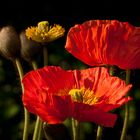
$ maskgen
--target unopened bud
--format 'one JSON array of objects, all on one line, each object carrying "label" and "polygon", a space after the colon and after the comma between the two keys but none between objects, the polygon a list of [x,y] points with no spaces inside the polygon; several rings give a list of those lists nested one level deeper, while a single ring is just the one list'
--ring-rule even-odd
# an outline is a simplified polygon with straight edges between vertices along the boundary
[{"label": "unopened bud", "polygon": [[42,49],[41,45],[39,43],[32,40],[30,40],[26,37],[25,32],[26,31],[22,31],[20,34],[21,48],[21,57],[27,61],[33,61],[31,60],[35,59],[35,57],[39,54]]},{"label": "unopened bud", "polygon": [[13,60],[16,58],[18,58],[20,55],[20,41],[19,36],[14,27],[10,26],[6,26],[0,29],[0,51],[1,55],[8,59]]}]

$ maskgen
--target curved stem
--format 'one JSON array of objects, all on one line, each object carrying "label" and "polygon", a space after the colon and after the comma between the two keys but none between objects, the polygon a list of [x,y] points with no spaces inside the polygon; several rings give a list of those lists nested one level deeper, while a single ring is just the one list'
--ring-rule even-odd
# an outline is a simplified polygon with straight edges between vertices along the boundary
[{"label": "curved stem", "polygon": [[[23,140],[27,140],[28,138],[29,124],[29,120],[30,120],[29,116],[30,118],[29,113],[26,109],[25,107],[24,109],[24,120],[25,118],[24,123],[24,127],[23,136]],[[21,86],[22,90],[23,93],[24,91],[24,89],[22,83],[23,74],[23,70],[20,62],[19,59],[15,59],[16,67],[17,67],[20,79]]]},{"label": "curved stem", "polygon": [[46,139],[49,139],[47,135],[45,130],[46,124],[46,122],[44,122],[43,125],[43,129],[44,135]]},{"label": "curved stem", "polygon": [[76,120],[72,118],[72,128],[73,136],[73,140],[78,140],[79,132],[79,122]]},{"label": "curved stem", "polygon": [[33,140],[40,140],[41,136],[42,128],[42,122],[38,116],[37,117],[35,127],[33,136]]},{"label": "curved stem", "polygon": [[24,109],[24,114],[25,118],[24,125],[23,138],[23,140],[28,140],[29,127],[30,117],[29,113],[26,109],[25,107]]},{"label": "curved stem", "polygon": [[101,140],[102,135],[102,131],[104,129],[100,126],[98,126],[97,131],[96,140]]},{"label": "curved stem", "polygon": [[[125,115],[123,127],[120,140],[125,140],[126,138],[126,134],[128,126],[129,114],[129,106],[127,102],[125,105]],[[130,70],[126,70],[126,84],[127,86],[130,82]]]},{"label": "curved stem", "polygon": [[[33,136],[33,140],[40,140],[41,138],[42,127],[43,123],[40,119],[38,115],[37,117],[35,125],[35,127]],[[35,61],[31,61],[32,66],[35,71],[37,68],[37,63]]]},{"label": "curved stem", "polygon": [[[39,121],[39,126],[38,135],[38,139],[36,140],[40,140],[42,136],[43,124],[43,123],[40,119]],[[38,118],[39,118],[39,117],[38,116]]]},{"label": "curved stem", "polygon": [[38,67],[36,61],[32,60],[34,61],[31,61],[31,64],[34,70],[36,70]]},{"label": "curved stem", "polygon": [[48,54],[47,47],[45,46],[43,46],[43,50],[44,62],[44,66],[48,65]]}]

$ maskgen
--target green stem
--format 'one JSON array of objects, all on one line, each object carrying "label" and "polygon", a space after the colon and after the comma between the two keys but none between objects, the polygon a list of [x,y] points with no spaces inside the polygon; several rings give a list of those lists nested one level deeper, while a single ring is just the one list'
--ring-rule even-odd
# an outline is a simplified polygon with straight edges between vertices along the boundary
[{"label": "green stem", "polygon": [[31,64],[34,70],[36,70],[38,67],[36,61],[32,60],[34,61],[31,61]]},{"label": "green stem", "polygon": [[102,135],[102,131],[104,129],[100,126],[98,126],[97,131],[96,140],[101,140]]},{"label": "green stem", "polygon": [[[42,127],[43,123],[40,119],[38,115],[37,117],[35,125],[35,127],[33,136],[33,140],[40,140],[41,139]],[[31,61],[32,66],[35,71],[37,69],[37,65],[35,61]]]},{"label": "green stem", "polygon": [[44,135],[47,140],[49,139],[47,135],[45,130],[46,124],[46,122],[44,122],[43,125],[43,129]]},{"label": "green stem", "polygon": [[42,128],[42,122],[38,116],[37,117],[35,127],[33,136],[33,140],[40,140],[41,136]]},{"label": "green stem", "polygon": [[[125,105],[125,115],[123,127],[120,140],[125,140],[126,139],[126,135],[128,126],[129,116],[129,106],[127,102]],[[130,82],[130,70],[126,70],[126,84],[127,86]]]},{"label": "green stem", "polygon": [[[26,109],[25,107],[24,109],[24,120],[25,118],[24,123],[24,127],[23,136],[23,140],[28,140],[28,136],[29,126],[29,120],[30,120],[29,116],[30,118],[29,113]],[[20,62],[19,59],[15,59],[16,67],[17,67],[20,79],[20,80],[22,91],[23,94],[24,90],[22,83],[23,74],[23,70]]]},{"label": "green stem", "polygon": [[48,65],[48,54],[47,47],[45,46],[43,46],[43,50],[44,62],[44,66]]},{"label": "green stem", "polygon": [[78,140],[79,132],[79,122],[76,120],[72,118],[72,128],[73,136],[73,140]]},{"label": "green stem", "polygon": [[[40,140],[42,136],[43,124],[43,123],[40,119],[39,121],[39,126],[38,135],[38,139],[36,140]],[[39,117],[38,116],[38,118],[39,118]]]},{"label": "green stem", "polygon": [[25,107],[24,109],[24,118],[25,116],[24,127],[23,136],[23,140],[28,140],[29,127],[30,117],[29,113],[26,109]]}]

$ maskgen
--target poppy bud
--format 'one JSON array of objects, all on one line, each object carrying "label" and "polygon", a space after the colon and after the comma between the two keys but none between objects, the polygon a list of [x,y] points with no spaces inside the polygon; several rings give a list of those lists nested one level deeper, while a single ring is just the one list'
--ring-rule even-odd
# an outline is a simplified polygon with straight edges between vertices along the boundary
[{"label": "poppy bud", "polygon": [[26,36],[24,31],[23,30],[20,34],[21,48],[21,57],[27,61],[32,61],[35,57],[38,53],[39,55],[39,53],[42,49],[41,45],[39,43],[32,40],[29,40]]},{"label": "poppy bud", "polygon": [[20,55],[20,41],[19,36],[14,27],[10,26],[6,26],[0,29],[0,51],[1,55],[2,55],[6,58],[12,60],[19,57]]}]

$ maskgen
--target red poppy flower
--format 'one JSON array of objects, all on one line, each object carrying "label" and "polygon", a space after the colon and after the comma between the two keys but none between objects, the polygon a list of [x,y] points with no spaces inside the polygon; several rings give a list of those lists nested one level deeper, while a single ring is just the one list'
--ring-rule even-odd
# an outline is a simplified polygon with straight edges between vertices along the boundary
[{"label": "red poppy flower", "polygon": [[131,25],[127,22],[120,22],[116,20],[90,20],[80,25],[78,24],[71,28],[70,29],[68,33],[65,47],[67,51],[85,63],[92,66],[97,66],[106,64],[111,65],[115,65],[123,69],[133,69],[140,68],[140,29],[139,27],[135,27]]},{"label": "red poppy flower", "polygon": [[23,98],[23,103],[29,112],[36,114],[43,120],[51,124],[62,123],[65,119],[73,117],[75,119],[82,122],[94,122],[101,125],[108,127],[113,127],[115,122],[117,118],[117,115],[108,112],[111,110],[117,108],[130,100],[130,97],[124,97],[128,91],[130,89],[131,85],[126,86],[124,81],[116,77],[110,77],[108,73],[106,68],[91,68],[84,70],[67,70],[69,71],[64,70],[59,67],[51,66],[46,66],[44,68],[29,72],[24,76],[23,81],[24,91]]}]

